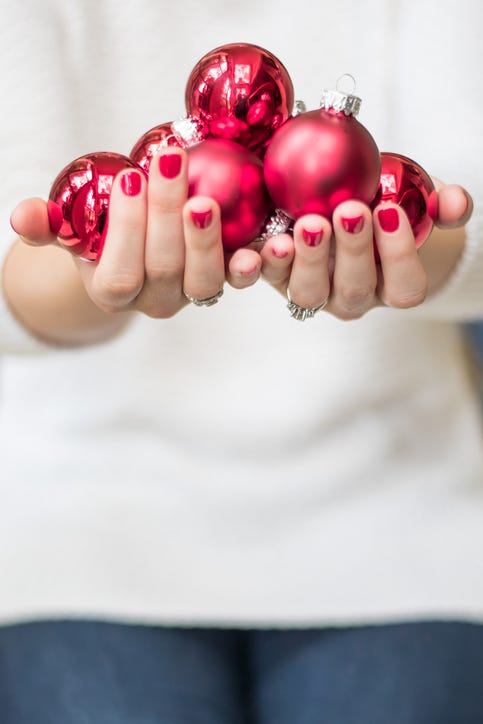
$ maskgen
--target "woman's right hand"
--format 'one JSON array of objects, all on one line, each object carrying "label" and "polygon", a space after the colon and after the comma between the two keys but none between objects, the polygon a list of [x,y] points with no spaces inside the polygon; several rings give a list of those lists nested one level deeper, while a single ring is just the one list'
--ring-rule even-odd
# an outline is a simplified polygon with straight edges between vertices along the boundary
[{"label": "woman's right hand", "polygon": [[[142,172],[132,169],[121,172],[114,180],[110,201],[108,228],[103,252],[98,262],[89,262],[73,257],[88,295],[98,308],[108,313],[138,310],[154,318],[169,318],[189,303],[184,293],[199,300],[215,296],[223,287],[225,280],[237,289],[252,285],[260,275],[261,259],[253,249],[243,248],[229,255],[224,254],[221,239],[220,209],[214,199],[199,196],[188,199],[187,154],[180,149],[170,148],[153,158],[148,182]],[[46,202],[38,198],[22,201],[12,213],[11,222],[14,229],[26,243],[36,245],[59,243],[50,228]]]}]

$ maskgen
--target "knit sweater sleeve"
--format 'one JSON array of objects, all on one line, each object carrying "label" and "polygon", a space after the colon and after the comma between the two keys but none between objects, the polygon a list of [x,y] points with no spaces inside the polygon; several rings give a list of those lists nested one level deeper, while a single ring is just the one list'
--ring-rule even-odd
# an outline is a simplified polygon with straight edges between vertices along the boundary
[{"label": "knit sweater sleeve", "polygon": [[[480,91],[483,48],[478,31],[483,21],[483,5],[476,0],[465,0],[464,12],[456,13],[450,3],[424,2],[424,8],[418,0],[407,0],[397,13],[394,67],[390,71],[396,74],[392,122],[397,131],[394,150],[415,159],[432,175],[449,184],[459,184],[468,190],[474,201],[474,212],[466,227],[466,238],[463,252],[454,270],[443,286],[418,307],[404,312],[419,318],[454,321],[467,321],[483,318],[483,136],[481,129],[483,114],[483,96]],[[433,65],[427,68],[431,83],[422,82],[421,54],[415,51],[416,44],[424,43],[426,57],[432,59]],[[418,36],[414,27],[424,27],[426,31]],[[434,24],[435,13],[442,21]]]},{"label": "knit sweater sleeve", "polygon": [[72,61],[72,54],[76,49],[69,36],[69,26],[60,15],[60,6],[48,0],[44,2],[9,3],[3,9],[0,27],[0,54],[2,71],[0,75],[0,96],[5,102],[0,118],[0,136],[2,140],[2,172],[0,176],[0,266],[3,290],[0,295],[0,353],[34,353],[49,349],[48,345],[37,339],[17,320],[9,307],[3,291],[4,266],[15,236],[8,220],[14,207],[23,199],[35,196],[47,198],[51,183],[62,166],[80,154],[77,147],[81,140],[82,133],[78,126],[78,97],[75,65]]},{"label": "knit sweater sleeve", "polygon": [[422,318],[455,321],[471,321],[483,318],[483,193],[474,196],[474,212],[466,227],[466,237],[463,251],[454,271],[443,286],[433,294],[419,307],[410,310],[406,310],[408,314]]}]

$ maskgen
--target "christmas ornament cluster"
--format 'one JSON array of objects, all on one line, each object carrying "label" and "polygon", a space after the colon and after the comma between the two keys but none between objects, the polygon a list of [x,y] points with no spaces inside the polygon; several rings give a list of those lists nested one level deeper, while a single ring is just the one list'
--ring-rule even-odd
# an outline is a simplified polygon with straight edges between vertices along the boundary
[{"label": "christmas ornament cluster", "polygon": [[307,213],[317,213],[330,218],[337,205],[349,199],[357,199],[371,206],[390,201],[401,205],[410,220],[418,248],[428,237],[437,213],[437,196],[430,177],[417,163],[399,154],[380,153],[371,133],[356,119],[361,101],[357,96],[339,91],[324,91],[320,109],[308,111],[294,99],[293,85],[285,66],[269,51],[251,44],[237,43],[219,47],[206,54],[191,71],[185,90],[186,117],[177,121],[161,123],[142,135],[128,156],[109,152],[90,153],[75,160],[60,172],[52,185],[48,205],[51,225],[63,246],[84,259],[94,261],[101,255],[106,233],[110,194],[115,176],[124,169],[138,169],[148,177],[152,156],[173,145],[185,149],[188,155],[189,196],[205,194],[220,204],[224,250],[233,251],[252,242],[289,229],[294,220]]}]

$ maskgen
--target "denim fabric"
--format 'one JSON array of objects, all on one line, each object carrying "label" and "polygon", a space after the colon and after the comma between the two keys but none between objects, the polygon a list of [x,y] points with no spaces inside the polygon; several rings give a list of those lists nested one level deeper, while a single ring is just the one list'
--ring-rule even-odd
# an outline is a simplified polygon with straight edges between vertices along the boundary
[{"label": "denim fabric", "polygon": [[483,724],[483,625],[454,622],[425,622],[339,628],[290,630],[172,628],[91,622],[62,621],[22,624],[0,628],[0,724]]},{"label": "denim fabric", "polygon": [[466,325],[465,329],[468,336],[472,344],[473,350],[476,357],[481,367],[483,373],[483,322],[474,322]]}]

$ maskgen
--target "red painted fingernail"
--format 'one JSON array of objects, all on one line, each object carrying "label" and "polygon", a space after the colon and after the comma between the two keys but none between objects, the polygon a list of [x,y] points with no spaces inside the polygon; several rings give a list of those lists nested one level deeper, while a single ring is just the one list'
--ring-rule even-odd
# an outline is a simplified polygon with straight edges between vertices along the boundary
[{"label": "red painted fingernail", "polygon": [[202,229],[206,228],[211,224],[213,214],[211,209],[203,212],[191,211],[192,219],[194,224],[197,228]]},{"label": "red painted fingernail", "polygon": [[180,172],[182,163],[182,159],[180,153],[174,153],[170,154],[165,154],[159,157],[159,166],[160,172],[164,178],[172,179],[178,176]]},{"label": "red painted fingernail", "polygon": [[240,276],[247,277],[253,275],[254,273],[259,271],[259,269],[258,265],[246,270],[239,270],[234,273],[238,276]]},{"label": "red painted fingernail", "polygon": [[61,208],[58,204],[51,200],[48,200],[47,205],[47,209],[50,229],[54,235],[57,235],[63,223],[63,216]]},{"label": "red painted fingernail", "polygon": [[397,210],[393,207],[378,210],[378,217],[380,225],[383,231],[391,233],[396,231],[399,227],[399,215]]},{"label": "red painted fingernail", "polygon": [[289,252],[285,250],[279,250],[275,248],[272,248],[272,254],[276,257],[281,259],[287,257]]},{"label": "red painted fingernail", "polygon": [[303,229],[303,239],[307,246],[313,247],[317,246],[321,243],[323,236],[323,229],[315,231],[306,229]]},{"label": "red painted fingernail", "polygon": [[361,232],[364,226],[364,215],[360,215],[352,218],[343,218],[341,219],[344,230],[350,233],[356,234]]},{"label": "red painted fingernail", "polygon": [[124,194],[131,197],[139,194],[141,189],[141,179],[140,175],[136,172],[128,172],[123,175],[121,179],[121,187]]}]

